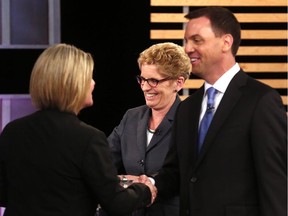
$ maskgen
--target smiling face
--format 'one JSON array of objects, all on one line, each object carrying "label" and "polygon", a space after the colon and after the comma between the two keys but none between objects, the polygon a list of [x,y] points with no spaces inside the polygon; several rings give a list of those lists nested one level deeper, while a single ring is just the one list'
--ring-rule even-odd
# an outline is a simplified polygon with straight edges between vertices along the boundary
[{"label": "smiling face", "polygon": [[[177,85],[177,80],[169,80],[161,82],[155,87],[151,87],[147,82],[147,81],[142,82],[140,86],[144,94],[146,105],[155,110],[169,109],[173,103],[174,103],[177,92],[180,89]],[[153,65],[145,64],[141,66],[141,76],[146,79],[152,78],[155,79],[160,80],[166,78],[161,75],[156,65]]]},{"label": "smiling face", "polygon": [[224,41],[223,37],[216,37],[212,29],[211,24],[209,19],[205,17],[198,17],[200,18],[191,19],[187,24],[185,35],[185,51],[188,55],[191,61],[192,67],[192,73],[200,77],[205,79],[209,75],[210,75],[221,68],[222,61],[223,57],[223,49]]}]

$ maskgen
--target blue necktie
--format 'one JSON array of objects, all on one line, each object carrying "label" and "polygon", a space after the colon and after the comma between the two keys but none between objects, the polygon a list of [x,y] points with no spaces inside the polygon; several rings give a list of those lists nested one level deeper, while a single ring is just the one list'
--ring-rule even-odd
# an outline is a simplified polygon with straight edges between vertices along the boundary
[{"label": "blue necktie", "polygon": [[211,87],[207,89],[207,93],[206,93],[208,98],[207,103],[207,108],[205,113],[200,124],[198,142],[198,153],[200,153],[204,140],[210,124],[212,120],[215,108],[214,107],[214,99],[217,92],[217,91],[215,88]]}]

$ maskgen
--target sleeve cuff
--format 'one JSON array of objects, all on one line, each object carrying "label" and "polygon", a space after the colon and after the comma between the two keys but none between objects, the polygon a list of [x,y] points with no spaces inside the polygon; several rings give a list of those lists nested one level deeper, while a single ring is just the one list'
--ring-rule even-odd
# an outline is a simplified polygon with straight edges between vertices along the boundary
[{"label": "sleeve cuff", "polygon": [[155,180],[153,178],[149,177],[148,178],[151,182],[154,186],[155,184]]}]

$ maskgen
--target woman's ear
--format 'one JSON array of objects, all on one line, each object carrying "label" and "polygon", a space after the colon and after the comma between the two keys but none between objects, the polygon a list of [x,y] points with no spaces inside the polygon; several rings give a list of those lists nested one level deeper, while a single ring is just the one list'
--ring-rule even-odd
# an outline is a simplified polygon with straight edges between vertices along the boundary
[{"label": "woman's ear", "polygon": [[178,79],[176,81],[176,87],[175,92],[177,92],[181,90],[182,89],[185,82],[185,78],[182,76],[178,77]]}]

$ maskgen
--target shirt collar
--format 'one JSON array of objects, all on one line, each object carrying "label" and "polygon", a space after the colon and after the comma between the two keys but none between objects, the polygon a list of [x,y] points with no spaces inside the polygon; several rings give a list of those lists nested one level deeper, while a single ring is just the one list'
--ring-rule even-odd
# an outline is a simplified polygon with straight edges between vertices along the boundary
[{"label": "shirt collar", "polygon": [[[240,71],[240,67],[238,63],[234,63],[236,64],[232,67],[226,72],[214,83],[213,87],[219,92],[224,93],[226,90],[230,82],[235,75],[236,73]],[[212,86],[212,85],[206,82],[205,83],[205,93],[207,89]]]}]

